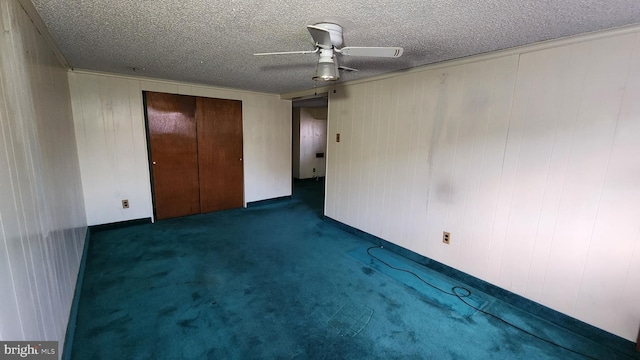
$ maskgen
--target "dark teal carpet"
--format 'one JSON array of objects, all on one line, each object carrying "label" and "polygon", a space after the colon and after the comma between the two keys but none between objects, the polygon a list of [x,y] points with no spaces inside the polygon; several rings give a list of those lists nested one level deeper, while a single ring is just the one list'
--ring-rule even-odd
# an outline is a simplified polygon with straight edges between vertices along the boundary
[{"label": "dark teal carpet", "polygon": [[[162,221],[155,223],[92,233],[72,350],[72,359],[582,359],[586,358],[534,338],[466,306],[457,299],[430,288],[412,275],[395,272],[367,254],[369,243],[336,227],[322,218],[322,181],[296,181],[293,199],[260,206]],[[468,301],[483,310],[492,312],[528,330],[597,359],[639,358],[630,352],[625,356],[472,289],[473,295]],[[382,249],[372,249],[380,259],[411,270],[422,278],[448,290],[459,283]]]}]

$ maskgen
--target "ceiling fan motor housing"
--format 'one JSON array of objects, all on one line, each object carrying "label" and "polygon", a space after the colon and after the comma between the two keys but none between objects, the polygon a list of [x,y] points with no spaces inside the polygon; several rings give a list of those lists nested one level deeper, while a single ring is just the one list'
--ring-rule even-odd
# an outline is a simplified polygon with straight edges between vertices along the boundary
[{"label": "ceiling fan motor housing", "polygon": [[330,33],[331,42],[334,47],[340,47],[343,43],[343,29],[340,25],[332,23],[319,23],[313,25],[326,30]]}]

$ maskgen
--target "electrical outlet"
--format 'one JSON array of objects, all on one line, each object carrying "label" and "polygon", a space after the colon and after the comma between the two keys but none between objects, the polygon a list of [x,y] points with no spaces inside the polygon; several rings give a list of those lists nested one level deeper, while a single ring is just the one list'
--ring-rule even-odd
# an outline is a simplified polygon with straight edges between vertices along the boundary
[{"label": "electrical outlet", "polygon": [[129,208],[129,200],[127,199],[123,199],[122,202],[122,208],[125,209]]},{"label": "electrical outlet", "polygon": [[445,231],[444,233],[443,231],[443,237],[442,239],[443,243],[448,244],[450,244],[450,233]]}]

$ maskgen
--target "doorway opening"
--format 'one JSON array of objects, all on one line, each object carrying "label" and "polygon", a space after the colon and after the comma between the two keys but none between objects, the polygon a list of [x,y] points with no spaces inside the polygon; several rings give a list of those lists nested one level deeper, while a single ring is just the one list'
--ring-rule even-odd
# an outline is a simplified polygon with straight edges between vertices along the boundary
[{"label": "doorway opening", "polygon": [[298,191],[309,196],[309,200],[323,209],[325,192],[324,186],[326,171],[326,163],[328,107],[328,98],[326,94],[310,98],[292,100],[292,168],[293,186],[292,193],[295,197],[297,190],[304,188],[304,192]]}]

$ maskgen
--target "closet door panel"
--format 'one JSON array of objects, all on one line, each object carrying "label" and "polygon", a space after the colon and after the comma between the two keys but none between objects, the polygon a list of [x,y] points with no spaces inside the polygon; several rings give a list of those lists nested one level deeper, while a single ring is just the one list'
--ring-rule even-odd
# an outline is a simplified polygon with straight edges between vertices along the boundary
[{"label": "closet door panel", "polygon": [[195,97],[161,93],[145,92],[149,136],[155,218],[158,220],[163,219],[200,213],[198,161],[198,155],[196,123],[195,115],[196,101]]},{"label": "closet door panel", "polygon": [[229,100],[197,97],[196,102],[197,135],[198,141],[200,188],[200,204],[202,213],[240,207],[244,206],[243,189],[243,173],[242,102],[237,100]]}]

